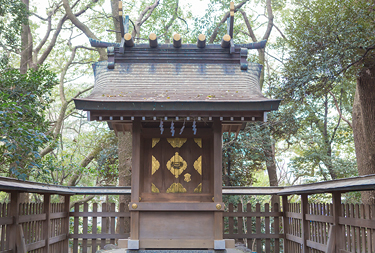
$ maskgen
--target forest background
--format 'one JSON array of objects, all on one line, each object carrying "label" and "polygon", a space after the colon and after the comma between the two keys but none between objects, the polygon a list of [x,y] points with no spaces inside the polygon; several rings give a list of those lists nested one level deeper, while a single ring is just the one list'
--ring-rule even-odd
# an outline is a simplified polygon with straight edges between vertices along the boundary
[{"label": "forest background", "polygon": [[[247,43],[268,39],[267,48],[250,52],[247,60],[260,63],[264,66],[261,76],[261,88],[266,97],[283,99],[278,112],[269,113],[267,122],[249,123],[239,136],[224,134],[223,153],[223,186],[265,186],[290,185],[336,179],[375,173],[375,121],[374,56],[374,5],[371,1],[333,0],[235,0],[234,43]],[[118,0],[0,0],[0,162],[0,175],[45,183],[74,186],[130,185],[131,169],[131,133],[116,136],[105,123],[87,121],[85,113],[74,108],[73,98],[87,96],[93,87],[92,62],[108,59],[105,49],[91,48],[87,37],[112,42],[119,41]],[[209,43],[219,43],[226,32],[226,19],[229,14],[229,0],[198,1],[199,11],[187,1],[179,0],[123,0],[123,13],[130,16],[130,32],[137,43],[147,43],[148,34],[155,32],[160,43],[169,43],[175,33],[182,34],[183,43],[195,43],[199,34],[205,34]],[[84,196],[71,202],[103,201],[95,196]],[[362,202],[374,203],[373,193],[362,193]],[[360,195],[346,196],[360,202]],[[115,201],[128,202],[126,198]]]}]

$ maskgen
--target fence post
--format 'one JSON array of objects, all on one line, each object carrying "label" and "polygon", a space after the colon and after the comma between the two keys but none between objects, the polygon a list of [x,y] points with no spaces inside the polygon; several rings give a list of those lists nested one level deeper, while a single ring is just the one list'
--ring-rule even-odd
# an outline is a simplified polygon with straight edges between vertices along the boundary
[{"label": "fence post", "polygon": [[341,215],[341,193],[339,192],[334,192],[333,194],[332,192],[333,214],[333,224],[330,228],[329,234],[329,238],[327,244],[327,251],[325,252],[336,252],[338,253],[343,248],[342,245],[343,238],[341,235],[342,230],[339,224],[339,218]]},{"label": "fence post", "polygon": [[289,229],[289,221],[287,216],[287,212],[289,212],[288,200],[288,196],[287,195],[283,195],[282,198],[282,202],[283,220],[283,227],[284,235],[283,246],[284,252],[290,252],[288,248],[287,237],[287,236]]},{"label": "fence post", "polygon": [[63,229],[65,230],[62,232],[66,234],[66,238],[63,243],[63,252],[69,252],[69,237],[70,223],[69,225],[70,217],[70,195],[64,195],[64,212],[66,213],[66,217],[63,224]]},{"label": "fence post", "polygon": [[50,253],[50,248],[49,241],[51,234],[51,226],[50,213],[51,209],[50,205],[51,199],[51,194],[47,193],[45,193],[44,196],[44,212],[46,215],[46,219],[44,223],[43,230],[43,235],[45,242],[45,248],[44,252],[46,253]]},{"label": "fence post", "polygon": [[10,192],[11,196],[10,198],[11,200],[10,205],[10,209],[8,213],[13,216],[13,223],[10,227],[10,231],[9,236],[10,234],[9,243],[9,249],[13,250],[13,252],[16,252],[17,237],[18,233],[19,216],[20,196],[20,192],[16,191],[12,191]]},{"label": "fence post", "polygon": [[306,214],[308,214],[308,208],[309,210],[308,201],[308,195],[306,194],[302,194],[301,197],[301,216],[302,220],[301,222],[302,244],[302,253],[308,253],[307,241],[309,238],[309,223],[306,219]]}]

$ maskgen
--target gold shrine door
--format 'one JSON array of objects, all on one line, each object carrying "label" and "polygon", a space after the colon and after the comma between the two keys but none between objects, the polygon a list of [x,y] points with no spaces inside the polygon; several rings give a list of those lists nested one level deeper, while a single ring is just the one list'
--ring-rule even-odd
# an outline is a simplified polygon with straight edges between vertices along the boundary
[{"label": "gold shrine door", "polygon": [[222,214],[224,207],[222,202],[221,141],[221,123],[203,128],[199,128],[196,135],[186,131],[176,139],[166,132],[162,136],[159,129],[143,127],[139,121],[133,123],[132,192],[131,201],[129,208],[131,215],[131,230],[129,242],[129,249],[156,248],[168,248],[172,249],[190,248],[223,249],[224,246],[216,247],[215,245],[223,245],[223,221]]},{"label": "gold shrine door", "polygon": [[212,202],[213,195],[212,190],[213,186],[210,177],[212,168],[211,163],[210,149],[211,143],[209,138],[149,138],[144,140],[143,150],[145,151],[144,155],[143,176],[143,188],[140,195],[142,201],[151,202]]},{"label": "gold shrine door", "polygon": [[188,138],[172,138],[161,137],[153,138],[148,134],[140,138],[141,151],[140,156],[139,191],[139,201],[135,210],[131,205],[131,211],[135,211],[139,214],[131,218],[139,220],[131,222],[138,225],[138,237],[131,232],[131,238],[138,239],[140,248],[214,248],[215,232],[215,217],[214,213],[219,211],[214,200],[213,165],[213,142],[212,133],[201,136],[195,136]]}]

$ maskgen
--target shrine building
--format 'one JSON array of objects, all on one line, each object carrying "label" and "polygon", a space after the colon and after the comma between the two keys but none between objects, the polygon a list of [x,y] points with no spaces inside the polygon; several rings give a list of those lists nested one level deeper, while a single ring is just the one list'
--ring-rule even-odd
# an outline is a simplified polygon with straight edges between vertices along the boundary
[{"label": "shrine building", "polygon": [[123,38],[121,43],[110,43],[91,40],[92,47],[106,47],[109,60],[93,63],[95,84],[91,94],[84,98],[78,98],[74,100],[77,109],[87,111],[88,121],[106,121],[115,132],[132,131],[132,177],[130,210],[131,214],[130,237],[128,241],[128,249],[186,249],[191,248],[225,250],[223,235],[223,217],[224,205],[222,201],[222,136],[223,132],[238,133],[249,121],[266,121],[268,112],[278,109],[280,100],[269,99],[263,96],[259,86],[259,81],[262,65],[247,62],[248,50],[264,48],[265,42],[242,44],[233,44],[233,28],[234,6],[231,3],[231,15],[228,21],[228,34],[224,35],[221,44],[206,44],[205,35],[198,36],[196,44],[184,44],[182,35],[174,34],[173,44],[159,44],[157,36],[151,33],[147,44],[136,44],[130,33],[126,33],[126,25],[121,14],[121,31]]}]

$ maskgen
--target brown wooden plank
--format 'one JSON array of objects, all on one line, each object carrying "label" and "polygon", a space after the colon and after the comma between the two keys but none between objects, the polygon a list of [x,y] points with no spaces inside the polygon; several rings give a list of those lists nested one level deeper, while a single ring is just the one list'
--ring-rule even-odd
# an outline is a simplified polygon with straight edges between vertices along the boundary
[{"label": "brown wooden plank", "polygon": [[[234,219],[233,217],[229,217],[228,220],[228,227],[229,235],[233,235],[234,233]],[[233,203],[229,203],[228,207],[229,211],[229,212],[233,212]]]},{"label": "brown wooden plank", "polygon": [[11,199],[10,204],[10,215],[11,213],[14,217],[14,222],[10,227],[9,235],[13,235],[6,238],[9,238],[9,249],[11,249],[15,250],[16,248],[16,237],[14,236],[17,232],[17,226],[19,223],[18,214],[19,216],[20,206],[20,193],[12,190],[10,198]]},{"label": "brown wooden plank", "polygon": [[140,248],[170,248],[168,249],[184,248],[188,249],[189,248],[213,248],[214,246],[214,242],[213,240],[201,239],[187,240],[189,239],[174,239],[170,240],[166,239],[144,239],[140,241]]},{"label": "brown wooden plank", "polygon": [[[359,232],[360,232],[361,244],[361,248],[362,252],[366,252],[366,235],[365,230],[366,232],[365,228],[362,227]],[[364,204],[360,204],[362,205],[359,205],[359,208],[360,218],[364,219],[366,218],[365,215],[365,208]]]},{"label": "brown wooden plank", "polygon": [[[265,217],[265,234],[269,235],[270,233],[270,219],[269,217]],[[267,253],[271,253],[271,247],[270,240],[267,238],[265,242],[265,252]],[[268,213],[269,211],[269,203],[265,203],[265,213]]]},{"label": "brown wooden plank", "polygon": [[305,215],[307,214],[309,209],[308,200],[308,195],[306,194],[302,194],[301,197],[301,212],[302,216],[301,227],[301,235],[303,243],[302,246],[302,253],[308,253],[308,247],[306,242],[309,238],[309,222],[305,219]]},{"label": "brown wooden plank", "polygon": [[[218,118],[214,118],[213,121],[213,162],[214,174],[213,178],[214,186],[214,197],[215,203],[218,203],[224,206],[222,202],[222,134],[221,130],[222,130],[221,122]],[[214,236],[215,240],[223,240],[223,214],[216,212],[214,214],[215,219],[214,230]]]},{"label": "brown wooden plank", "polygon": [[[256,217],[256,231],[257,235],[260,235],[261,233],[261,221],[260,217]],[[256,241],[256,245],[257,253],[262,253],[262,242],[260,238],[259,237]],[[260,212],[260,203],[257,203],[256,206],[256,212]]]},{"label": "brown wooden plank", "polygon": [[[79,217],[74,217],[74,225],[73,223],[74,228],[73,233],[74,231],[74,235],[78,235],[79,229],[78,231],[79,225]],[[75,239],[73,241],[73,253],[78,253],[78,241],[79,240]],[[80,207],[78,203],[77,202],[74,206],[74,210],[75,212],[79,212],[79,209]]]},{"label": "brown wooden plank", "polygon": [[327,248],[327,245],[319,243],[320,242],[310,241],[312,240],[307,240],[306,243],[307,247],[311,247],[310,248],[325,252]]},{"label": "brown wooden plank", "polygon": [[[291,212],[286,212],[286,214],[285,214],[287,218],[300,219],[302,219],[302,214],[300,213],[294,212],[295,211]],[[294,210],[296,208],[296,204],[295,203],[291,203],[293,204],[292,206]]]},{"label": "brown wooden plank", "polygon": [[62,234],[57,236],[51,237],[49,241],[50,241],[50,245],[53,244],[66,240],[67,236],[68,235]]},{"label": "brown wooden plank", "polygon": [[100,240],[106,242],[107,239],[128,239],[126,238],[130,235],[128,234],[122,234],[124,235],[116,234],[110,234],[106,233],[108,234],[71,234],[70,233],[69,238],[73,238],[75,240],[80,238],[89,239],[102,239]]},{"label": "brown wooden plank", "polygon": [[63,243],[63,252],[68,252],[69,250],[69,238],[68,238],[70,226],[70,219],[69,215],[70,203],[70,196],[68,195],[64,195],[64,211],[66,215],[64,219],[63,220],[63,228],[62,233],[66,235],[66,239]]},{"label": "brown wooden plank", "polygon": [[103,213],[104,212],[99,212],[95,211],[97,212],[70,212],[69,215],[71,217],[107,217],[105,218],[112,217],[130,217],[130,213],[112,212],[111,211]]},{"label": "brown wooden plank", "polygon": [[[280,225],[279,221],[280,223],[279,217],[274,217],[273,228],[275,236],[276,235],[277,235],[281,232],[279,231]],[[274,244],[274,253],[279,253],[280,251],[280,242],[278,238],[276,238]],[[279,210],[279,205],[278,203],[274,203],[272,210],[274,212],[278,212]]]},{"label": "brown wooden plank", "polygon": [[[107,217],[103,218],[102,216],[101,229],[102,238],[100,246],[102,250],[106,244],[106,237],[104,236],[108,236],[107,229]],[[102,212],[104,213],[108,211],[107,208],[107,203],[102,203]]]},{"label": "brown wooden plank", "polygon": [[[350,251],[351,251],[352,245],[351,233],[351,229],[350,225],[348,225],[344,223],[340,222],[340,220],[341,216],[339,219],[339,224],[345,225],[343,224],[347,225],[347,250]],[[350,214],[350,208],[349,204],[346,204],[345,207],[345,218],[349,218],[351,217]]]},{"label": "brown wooden plank", "polygon": [[[290,233],[289,218],[287,218],[286,213],[289,212],[288,196],[287,195],[283,195],[285,196],[282,196],[282,204],[283,218],[282,223],[283,221],[283,226],[284,234],[286,235]],[[285,239],[284,240],[284,252],[289,252],[290,250],[289,246],[289,242]]]},{"label": "brown wooden plank", "polygon": [[[117,234],[116,233],[115,229],[117,228],[115,226],[116,216],[111,216],[110,219],[111,219],[110,224],[111,224],[110,227],[110,233],[113,235]],[[115,212],[115,203],[111,203],[110,206],[110,211]],[[113,244],[115,244],[115,240],[113,239],[111,239],[110,243]]]},{"label": "brown wooden plank", "polygon": [[[140,172],[141,166],[140,168],[141,160],[141,123],[139,118],[137,118],[133,121],[132,132],[132,167],[131,190],[131,202],[139,202],[140,193]],[[134,214],[131,214],[131,240],[138,240],[139,236],[139,212],[135,212]]]},{"label": "brown wooden plank", "polygon": [[[236,221],[238,221],[237,226],[238,224],[237,228],[238,226],[237,232],[239,235],[243,234],[243,218],[242,216],[238,216],[238,220]],[[242,207],[242,203],[238,203],[237,208],[238,212],[243,212]]]},{"label": "brown wooden plank", "polygon": [[[252,217],[247,216],[246,223],[247,232],[246,235],[251,235],[252,233]],[[250,203],[247,203],[246,210],[247,212],[245,213],[251,213],[252,211],[252,207]],[[247,240],[247,244],[249,249],[252,249],[252,242],[251,240]],[[226,211],[225,213],[222,215],[225,215]]]},{"label": "brown wooden plank", "polygon": [[[356,242],[356,250],[357,252],[361,252],[361,247],[360,242],[361,244],[360,235],[360,228],[357,226],[355,226]],[[354,207],[354,211],[355,209],[354,214],[357,219],[361,218],[360,217],[359,212],[360,212],[359,208],[359,204],[355,204]]]},{"label": "brown wooden plank", "polygon": [[[19,222],[22,223],[29,223],[37,221],[45,221],[46,219],[46,214],[44,213],[42,214],[37,214],[21,215],[19,217]],[[35,205],[32,205],[32,209],[34,206]]]},{"label": "brown wooden plank", "polygon": [[2,223],[1,220],[2,219],[9,219],[10,224],[13,223],[13,219],[9,218],[11,217],[6,217],[6,204],[4,203],[5,204],[0,203],[1,218],[0,217],[1,231],[1,232],[0,250],[3,251],[4,251],[5,247],[5,228],[7,224],[8,226],[7,222],[3,222],[6,220],[2,220]]},{"label": "brown wooden plank", "polygon": [[[83,230],[83,234],[87,234],[88,228],[88,219],[87,217],[83,217],[83,224],[82,222]],[[85,238],[83,238],[82,243],[82,253],[87,253],[87,239]],[[88,203],[84,203],[83,206],[83,210],[84,212],[88,212]]]},{"label": "brown wooden plank", "polygon": [[277,239],[275,238],[281,239],[285,238],[285,235],[283,234],[277,234],[279,235],[273,234],[264,234],[260,233],[262,234],[235,234],[231,235],[227,234],[224,234],[224,239],[259,239],[261,242],[261,239]]},{"label": "brown wooden plank", "polygon": [[[294,235],[288,234],[286,235],[285,236],[286,240],[290,241],[295,242],[302,245],[303,243],[303,242],[302,238]],[[295,251],[290,251],[293,252]]]},{"label": "brown wooden plank", "polygon": [[[272,211],[267,213],[265,212],[231,212],[227,211],[229,212],[224,212],[223,215],[225,217],[281,217],[283,216],[283,212],[276,212]],[[295,214],[293,213],[289,213],[290,216],[295,216]]]},{"label": "brown wooden plank", "polygon": [[[93,235],[97,234],[97,217],[95,216],[93,216],[92,221],[92,233]],[[90,241],[92,242],[92,253],[96,253],[97,249],[97,241],[95,240]],[[97,205],[99,204],[95,203],[93,205],[93,213],[97,213]]]},{"label": "brown wooden plank", "polygon": [[29,244],[26,245],[26,249],[28,252],[31,251],[38,249],[44,248],[46,245],[45,241],[43,240]]},{"label": "brown wooden plank", "polygon": [[51,222],[50,218],[51,208],[51,194],[47,194],[44,194],[44,212],[46,216],[46,217],[43,228],[43,235],[45,243],[45,248],[44,252],[47,253],[51,252],[50,250],[49,239],[51,236]]},{"label": "brown wooden plank", "polygon": [[[371,252],[372,248],[373,250],[372,241],[372,229],[367,228],[365,232],[366,234],[366,240],[367,248],[367,252]],[[364,206],[365,212],[365,216],[367,220],[370,220],[371,218],[370,213],[371,213],[370,209],[371,209],[370,205],[365,204],[367,205]]]}]

